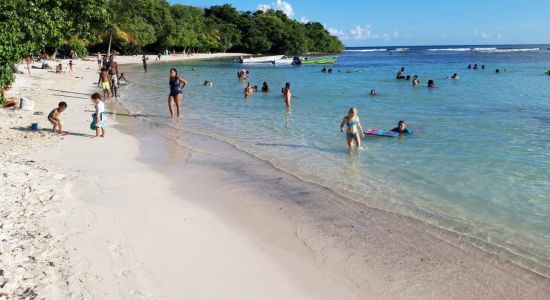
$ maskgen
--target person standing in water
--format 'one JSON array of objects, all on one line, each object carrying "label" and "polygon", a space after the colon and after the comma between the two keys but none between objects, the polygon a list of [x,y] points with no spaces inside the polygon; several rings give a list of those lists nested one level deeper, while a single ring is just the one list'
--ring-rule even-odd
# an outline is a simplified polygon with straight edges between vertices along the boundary
[{"label": "person standing in water", "polygon": [[[344,132],[343,126],[347,125],[346,134],[348,148],[351,149],[354,141],[357,148],[361,148],[361,138],[365,136],[364,131],[360,123],[359,117],[357,116],[357,108],[353,107],[348,110],[348,115],[343,118],[341,122],[340,127],[341,132]],[[359,135],[361,133],[361,137]]]},{"label": "person standing in water", "polygon": [[142,59],[143,66],[145,73],[147,73],[147,63],[148,57],[145,55],[144,56],[143,54]]},{"label": "person standing in water", "polygon": [[108,68],[110,80],[110,85],[111,95],[114,95],[115,98],[119,97],[118,96],[117,92],[118,86],[118,81],[119,73],[118,64],[115,60],[113,55],[111,55],[109,61]]},{"label": "person standing in water", "polygon": [[174,117],[174,112],[173,108],[174,102],[177,110],[175,116],[180,117],[183,90],[188,84],[186,80],[178,76],[177,71],[175,68],[170,69],[170,74],[169,81],[170,91],[168,99],[168,104],[171,117]]},{"label": "person standing in water", "polygon": [[290,82],[286,82],[285,86],[286,87],[282,88],[282,93],[284,97],[285,105],[286,103],[287,108],[290,108],[291,106],[291,101],[292,95],[290,89],[291,86]]},{"label": "person standing in water", "polygon": [[265,93],[266,92],[270,92],[270,89],[267,82],[264,81],[262,87],[261,91]]}]

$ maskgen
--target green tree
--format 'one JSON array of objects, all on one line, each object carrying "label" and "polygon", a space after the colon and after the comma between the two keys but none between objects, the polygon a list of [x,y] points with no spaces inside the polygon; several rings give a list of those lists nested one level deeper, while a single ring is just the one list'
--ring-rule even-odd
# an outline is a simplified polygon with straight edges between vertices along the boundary
[{"label": "green tree", "polygon": [[107,0],[2,0],[0,4],[0,52],[0,87],[4,87],[14,80],[12,69],[14,64],[18,62],[23,56],[35,54],[46,46],[59,47],[65,42],[75,38],[83,40],[87,39],[94,40],[105,21],[107,16]]}]

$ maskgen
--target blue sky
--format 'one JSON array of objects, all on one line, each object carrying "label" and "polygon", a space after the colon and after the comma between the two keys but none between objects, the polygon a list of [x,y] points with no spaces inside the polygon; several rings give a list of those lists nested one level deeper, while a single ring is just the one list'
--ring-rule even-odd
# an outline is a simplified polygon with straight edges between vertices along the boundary
[{"label": "blue sky", "polygon": [[295,19],[301,21],[313,20],[321,22],[333,34],[339,36],[346,46],[386,46],[409,45],[449,45],[472,44],[550,44],[550,0],[461,0],[450,1],[440,0],[363,0],[335,1],[317,0],[251,0],[217,1],[195,0],[168,0],[173,3],[207,7],[213,5],[229,3],[241,11],[254,10],[263,7],[279,8]]}]

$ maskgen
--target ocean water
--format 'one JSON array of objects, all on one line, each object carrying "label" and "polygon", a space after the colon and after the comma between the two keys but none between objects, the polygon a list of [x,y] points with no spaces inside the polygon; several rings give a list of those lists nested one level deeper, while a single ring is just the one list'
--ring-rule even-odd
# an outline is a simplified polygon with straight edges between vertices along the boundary
[{"label": "ocean water", "polygon": [[[306,181],[317,183],[360,203],[404,214],[464,236],[478,247],[497,253],[521,265],[550,276],[550,77],[543,73],[550,68],[550,45],[515,45],[511,46],[463,46],[350,48],[340,55],[332,74],[320,73],[321,66],[238,65],[229,60],[150,64],[146,75],[140,66],[122,66],[123,71],[132,83],[121,91],[123,105],[157,127],[175,129],[183,134],[188,132],[207,135],[228,143]],[[363,128],[392,129],[401,118],[416,132],[412,135],[393,138],[367,136],[363,141],[363,149],[349,152],[338,125],[350,107],[357,107]],[[189,83],[184,93],[182,119],[174,121],[167,118],[168,71],[174,66]],[[251,71],[250,82],[260,87],[265,80],[273,90],[269,93],[256,92],[250,99],[244,99],[242,91],[246,83],[237,79],[237,70],[244,67]],[[406,67],[406,74],[420,76],[421,86],[413,87],[410,81],[396,80],[395,75],[400,67]],[[285,109],[280,89],[287,81],[292,83],[292,110]],[[466,70],[468,64],[485,65],[485,70]],[[437,89],[426,89],[428,79],[436,81]],[[213,88],[201,86],[205,79],[213,81]],[[368,96],[371,88],[377,89],[377,97]],[[460,80],[445,79],[457,72]]]}]

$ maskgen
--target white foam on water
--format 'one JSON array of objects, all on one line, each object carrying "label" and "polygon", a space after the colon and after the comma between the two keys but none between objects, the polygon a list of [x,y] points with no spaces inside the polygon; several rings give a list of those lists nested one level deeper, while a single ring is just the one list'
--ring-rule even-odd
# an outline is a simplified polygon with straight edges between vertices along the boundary
[{"label": "white foam on water", "polygon": [[345,50],[345,52],[384,52],[388,51],[388,49],[382,48],[378,49],[355,49]]}]

